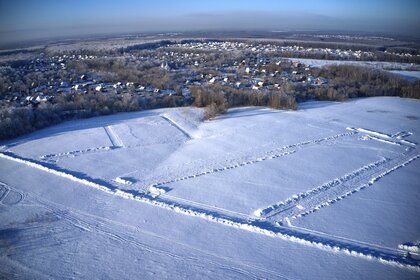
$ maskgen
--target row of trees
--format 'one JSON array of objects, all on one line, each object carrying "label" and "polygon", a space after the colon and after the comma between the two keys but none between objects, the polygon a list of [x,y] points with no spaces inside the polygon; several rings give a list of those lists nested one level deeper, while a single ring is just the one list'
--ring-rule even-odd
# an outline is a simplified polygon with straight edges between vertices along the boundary
[{"label": "row of trees", "polygon": [[277,109],[282,109],[297,110],[297,103],[295,97],[287,94],[281,90],[266,92],[245,89],[241,90],[226,86],[216,85],[209,85],[207,86],[195,86],[191,87],[191,93],[193,97],[193,105],[199,107],[205,107],[205,118],[208,119],[225,112],[229,108],[243,106],[264,106]]},{"label": "row of trees", "polygon": [[315,99],[338,100],[344,100],[348,98],[379,96],[396,96],[414,98],[420,99],[420,81],[410,82],[403,79],[398,75],[384,71],[362,67],[347,65],[336,65],[328,67],[320,68],[316,74],[320,76],[325,77],[329,80],[328,86],[318,87],[308,90],[305,94],[314,95]]},{"label": "row of trees", "polygon": [[23,107],[12,107],[0,110],[0,139],[8,139],[40,129],[67,120],[85,118],[122,112],[127,112],[166,107],[175,107],[185,105],[185,99],[177,95],[167,96],[160,98],[153,97],[143,98],[135,95],[127,94],[120,95],[114,94],[96,94],[90,93],[82,95],[57,95],[52,103],[42,103],[35,108],[29,106]]}]

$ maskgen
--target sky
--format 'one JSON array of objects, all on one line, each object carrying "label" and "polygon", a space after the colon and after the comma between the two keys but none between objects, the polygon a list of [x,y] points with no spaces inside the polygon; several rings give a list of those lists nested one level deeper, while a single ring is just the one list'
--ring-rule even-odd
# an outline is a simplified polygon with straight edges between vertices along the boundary
[{"label": "sky", "polygon": [[333,30],[386,32],[401,33],[419,35],[420,25],[420,0],[262,0],[154,0],[148,1],[138,0],[0,0],[0,32],[13,36],[19,33],[33,34],[37,32],[42,33],[59,34],[71,30],[75,32],[135,32],[217,30],[239,30],[243,31],[252,30]]}]

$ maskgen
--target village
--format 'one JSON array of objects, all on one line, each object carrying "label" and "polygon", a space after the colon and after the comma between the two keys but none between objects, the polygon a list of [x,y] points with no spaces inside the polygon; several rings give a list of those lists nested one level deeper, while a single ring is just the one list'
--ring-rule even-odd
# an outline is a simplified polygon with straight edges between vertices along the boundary
[{"label": "village", "polygon": [[[327,79],[313,75],[312,69],[296,60],[281,58],[272,54],[276,47],[269,44],[263,46],[236,42],[204,42],[202,43],[192,43],[172,44],[155,49],[149,49],[127,53],[117,56],[106,56],[75,54],[47,55],[43,53],[31,60],[7,64],[0,67],[2,92],[0,107],[15,106],[31,106],[35,107],[46,102],[53,102],[55,95],[93,94],[130,94],[146,99],[152,97],[156,99],[162,99],[166,96],[177,95],[184,98],[186,105],[191,101],[190,86],[220,85],[230,87],[234,89],[269,93],[285,84],[299,84],[305,86],[320,86],[328,83]],[[109,78],[110,69],[107,73],[93,69],[85,70],[79,68],[80,63],[95,63],[99,61],[112,61],[123,60],[125,64],[140,65],[148,64],[148,71],[152,70],[174,80],[167,83],[149,83],[136,80]],[[300,50],[299,46],[292,49]],[[11,81],[6,81],[7,76]]]},{"label": "village", "polygon": [[373,52],[358,50],[353,50],[349,49],[345,50],[341,49],[321,48],[313,47],[306,47],[297,45],[287,46],[281,46],[276,44],[266,43],[237,42],[227,41],[215,41],[213,42],[199,42],[179,44],[175,45],[175,47],[192,49],[207,50],[239,51],[264,52],[292,52],[296,54],[303,53],[310,55],[311,54],[320,54],[336,56],[343,59],[353,58],[354,59],[359,59],[362,57],[368,58],[374,56]]},{"label": "village", "polygon": [[[82,49],[78,52],[40,53],[31,59],[0,63],[0,89],[1,93],[0,108],[29,106],[36,107],[43,103],[51,103],[57,95],[103,94],[112,95],[125,95],[136,96],[139,101],[144,103],[152,99],[156,101],[164,100],[168,96],[176,95],[185,106],[192,103],[191,87],[217,85],[236,90],[268,94],[283,89],[283,91],[297,86],[302,90],[328,85],[329,79],[320,75],[319,69],[304,64],[294,57],[323,55],[344,60],[374,59],[374,52],[350,49],[312,48],[295,45],[283,46],[267,42],[252,41],[190,40],[179,40],[177,41],[163,41],[123,48],[105,53],[97,52],[87,52]],[[411,56],[411,54],[391,53],[383,52],[395,56]]]}]

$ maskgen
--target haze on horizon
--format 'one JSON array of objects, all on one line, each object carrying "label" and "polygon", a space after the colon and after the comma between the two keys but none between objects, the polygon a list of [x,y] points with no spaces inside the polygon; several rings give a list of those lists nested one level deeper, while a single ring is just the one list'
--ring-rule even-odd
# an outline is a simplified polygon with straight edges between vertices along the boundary
[{"label": "haze on horizon", "polygon": [[68,34],[70,35],[121,32],[136,32],[217,30],[225,31],[268,30],[320,30],[324,31],[335,30],[392,33],[419,36],[420,24],[420,1],[412,0],[351,0],[343,1],[325,0],[313,1],[309,0],[289,1],[262,0],[258,1],[242,0],[243,1],[223,0],[202,1],[186,0],[175,1],[165,0],[146,1],[124,0],[117,1],[105,0],[95,0],[85,1],[81,0],[65,1],[43,0],[18,0],[12,1],[0,0],[0,24],[1,42],[30,39]]}]

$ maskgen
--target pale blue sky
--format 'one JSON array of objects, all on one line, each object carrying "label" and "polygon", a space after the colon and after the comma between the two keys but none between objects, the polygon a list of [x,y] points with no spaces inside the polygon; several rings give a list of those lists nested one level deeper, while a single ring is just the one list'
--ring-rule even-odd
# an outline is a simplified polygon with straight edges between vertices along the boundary
[{"label": "pale blue sky", "polygon": [[263,29],[267,30],[280,29],[329,29],[337,30],[341,29],[359,31],[380,31],[403,32],[418,34],[420,25],[420,1],[412,0],[303,0],[296,1],[268,0],[165,0],[139,1],[129,0],[0,0],[0,31],[9,31],[35,29],[58,30],[63,27],[72,28],[91,26],[132,31],[175,31],[198,30],[251,30]]}]

